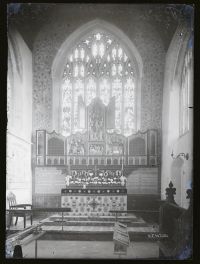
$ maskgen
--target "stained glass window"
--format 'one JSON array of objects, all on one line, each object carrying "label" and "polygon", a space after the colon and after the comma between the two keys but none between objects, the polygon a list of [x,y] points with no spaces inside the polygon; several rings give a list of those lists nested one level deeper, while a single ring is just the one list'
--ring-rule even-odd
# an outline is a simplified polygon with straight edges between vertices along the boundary
[{"label": "stained glass window", "polygon": [[94,79],[93,78],[89,78],[88,80],[87,78],[86,85],[86,105],[89,105],[91,103],[92,99],[96,97],[96,83]]},{"label": "stained glass window", "polygon": [[118,78],[116,79],[114,79],[112,83],[112,96],[115,96],[115,125],[117,132],[121,133],[122,123],[122,91],[122,81]]},{"label": "stained glass window", "polygon": [[133,62],[129,57],[125,48],[113,35],[100,30],[87,35],[76,43],[67,55],[66,62],[63,74],[62,97],[62,134],[67,135],[80,131],[80,127],[78,125],[78,99],[81,94],[85,106],[88,106],[95,97],[99,97],[106,106],[109,104],[111,97],[115,96],[115,132],[123,134],[127,136],[135,132],[136,128],[136,116],[135,112],[136,106],[136,77],[135,66]]},{"label": "stained glass window", "polygon": [[73,100],[74,112],[73,120],[74,125],[73,127],[76,132],[77,129],[77,131],[79,130],[78,121],[78,97],[80,96],[84,97],[84,85],[82,80],[81,79],[77,79],[74,84],[74,102]]},{"label": "stained glass window", "polygon": [[103,78],[103,79],[100,80],[99,88],[100,90],[100,98],[105,105],[109,105],[108,104],[110,100],[110,90],[111,92],[110,84],[108,79]]},{"label": "stained glass window", "polygon": [[64,135],[67,135],[71,133],[71,127],[72,109],[72,84],[69,79],[66,79],[63,84],[62,89],[62,130]]},{"label": "stained glass window", "polygon": [[129,77],[129,78],[125,80],[124,91],[124,116],[125,122],[124,133],[125,135],[129,135],[131,132],[131,131],[135,129],[135,114],[133,110],[134,109],[135,101],[135,89],[134,82],[133,78]]}]

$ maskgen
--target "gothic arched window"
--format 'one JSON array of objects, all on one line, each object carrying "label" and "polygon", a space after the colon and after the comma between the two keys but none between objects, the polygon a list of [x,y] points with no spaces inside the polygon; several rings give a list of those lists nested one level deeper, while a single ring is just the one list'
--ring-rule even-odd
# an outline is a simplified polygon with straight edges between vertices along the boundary
[{"label": "gothic arched window", "polygon": [[115,132],[124,134],[126,137],[136,131],[136,67],[123,46],[114,36],[104,31],[98,30],[100,31],[94,31],[79,40],[68,53],[63,73],[61,108],[62,122],[62,134],[66,136],[77,131],[81,131],[85,130],[78,125],[78,101],[80,96],[87,107],[90,104],[93,98],[98,97],[102,100],[103,104],[108,105],[112,97],[115,97]]}]

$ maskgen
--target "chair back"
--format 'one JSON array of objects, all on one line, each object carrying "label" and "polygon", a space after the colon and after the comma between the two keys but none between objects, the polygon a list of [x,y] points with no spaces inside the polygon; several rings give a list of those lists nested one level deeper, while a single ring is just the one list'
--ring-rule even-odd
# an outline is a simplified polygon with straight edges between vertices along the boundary
[{"label": "chair back", "polygon": [[9,209],[14,209],[12,207],[16,205],[17,204],[16,201],[16,197],[14,193],[10,192],[7,197],[7,198],[9,205]]},{"label": "chair back", "polygon": [[22,259],[23,258],[22,247],[21,245],[15,245],[14,249],[13,258],[16,259]]}]

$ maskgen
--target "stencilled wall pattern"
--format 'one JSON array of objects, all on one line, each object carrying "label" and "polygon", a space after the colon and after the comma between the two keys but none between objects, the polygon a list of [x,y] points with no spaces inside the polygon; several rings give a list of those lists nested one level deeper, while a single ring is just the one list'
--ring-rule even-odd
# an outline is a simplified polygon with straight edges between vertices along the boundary
[{"label": "stencilled wall pattern", "polygon": [[165,52],[164,45],[154,26],[147,22],[141,15],[140,11],[135,7],[132,9],[125,5],[120,7],[107,5],[106,8],[102,5],[98,5],[98,9],[95,5],[64,5],[58,6],[51,18],[38,34],[34,44],[33,53],[33,131],[37,129],[43,129],[52,130],[52,84],[51,69],[53,60],[62,44],[67,38],[72,33],[81,26],[88,22],[97,18],[97,17],[114,25],[124,32],[127,36],[134,44],[138,50],[142,58],[143,64],[143,73],[141,87],[141,125],[140,130],[145,130],[151,128],[161,129],[161,118],[162,96],[163,81],[165,57]]}]

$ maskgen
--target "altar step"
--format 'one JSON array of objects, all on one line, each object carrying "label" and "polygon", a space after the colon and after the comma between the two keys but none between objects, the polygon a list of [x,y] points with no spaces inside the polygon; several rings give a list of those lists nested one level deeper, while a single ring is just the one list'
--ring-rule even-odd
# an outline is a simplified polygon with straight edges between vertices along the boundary
[{"label": "altar step", "polygon": [[[62,226],[64,227],[58,226],[50,226],[44,225],[43,227],[42,225],[42,230],[47,232],[43,238],[43,240],[50,239],[51,239],[52,236],[54,240],[74,240],[72,241],[79,240],[77,241],[83,240],[88,241],[86,240],[101,241],[112,241],[113,239],[114,227],[108,226]],[[154,241],[155,243],[155,239],[151,236],[154,235],[158,234],[158,226],[145,226],[143,227],[128,227],[127,230],[129,235],[130,241]]]},{"label": "altar step", "polygon": [[[113,216],[101,216],[97,217],[93,216],[64,216],[62,220],[62,216],[51,216],[50,218],[49,216],[49,221],[44,224],[48,226],[52,225],[57,226],[61,225],[63,220],[63,227],[64,226],[104,226],[113,227],[116,221],[116,218]],[[147,226],[147,223],[141,218],[134,216],[136,215],[133,215],[129,216],[121,216],[117,218],[117,221],[121,222],[129,227],[143,227]]]},{"label": "altar step", "polygon": [[[64,223],[63,221],[63,226],[114,226],[115,222],[111,222],[91,221],[76,221],[78,222],[72,221],[65,221]],[[120,221],[121,223],[126,224],[128,225],[126,226],[130,226],[134,227],[138,226],[143,227],[141,226],[146,226],[146,223],[144,222],[124,222]],[[53,224],[55,226],[59,226],[61,225],[61,221],[55,221],[51,222],[48,222],[44,224],[49,226]]]},{"label": "altar step", "polygon": [[[63,216],[63,220],[66,221],[101,221],[105,222],[110,221],[115,221],[116,219],[116,217],[114,216],[89,216],[91,215],[85,216],[74,216],[67,215]],[[135,222],[139,219],[143,220],[142,219],[132,214],[133,215],[119,216],[117,218],[118,221],[129,222]],[[61,221],[62,219],[61,215],[52,215],[54,216],[49,216],[49,220],[52,221]]]},{"label": "altar step", "polygon": [[[55,240],[53,241],[59,240],[59,241],[63,240],[70,241],[68,240],[77,241],[113,241],[114,227],[102,226],[63,226],[63,228],[60,226],[50,226],[42,225],[41,227],[42,231],[39,232],[44,233],[40,240]],[[158,234],[158,227],[147,226],[145,227],[128,227],[127,231],[129,235],[130,241],[138,242],[139,241],[147,242],[148,241],[155,242],[155,238],[152,238],[152,235]],[[26,237],[22,235],[20,240],[21,244],[27,244],[31,241],[35,239],[36,235],[33,233],[27,233]],[[16,239],[20,232],[17,234],[13,235],[13,239]]]},{"label": "altar step", "polygon": [[[43,219],[34,220],[34,226],[29,226],[31,221],[27,221],[27,227],[24,231],[23,226],[23,221],[19,222],[17,226],[11,226],[11,230],[15,230],[19,231],[15,234],[12,234],[13,237],[17,236],[21,232],[25,231],[29,233],[29,229],[31,230],[35,226],[39,224],[42,230],[43,231],[48,231],[43,239],[64,240],[80,240],[109,241],[113,240],[114,225],[115,221],[115,217],[77,217],[64,217],[63,227],[61,219],[62,220],[61,216],[55,215],[49,218]],[[132,220],[131,224],[126,223],[129,235],[131,241],[154,241],[155,243],[155,238],[152,237],[152,234],[159,234],[158,225],[154,224],[148,224],[142,219],[133,215],[129,216],[119,217],[118,220]]]}]

